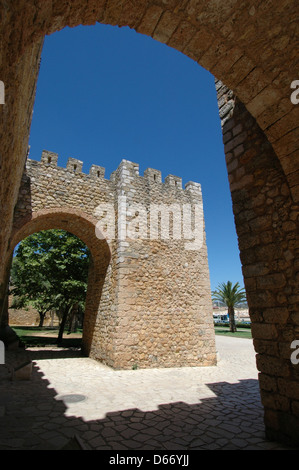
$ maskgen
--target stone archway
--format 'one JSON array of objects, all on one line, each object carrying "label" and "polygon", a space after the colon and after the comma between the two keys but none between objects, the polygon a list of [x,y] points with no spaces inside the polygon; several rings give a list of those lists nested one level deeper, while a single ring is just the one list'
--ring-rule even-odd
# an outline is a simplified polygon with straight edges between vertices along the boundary
[{"label": "stone archway", "polygon": [[[11,251],[22,234],[47,228],[63,228],[80,237],[92,250],[93,260],[88,286],[87,312],[83,340],[89,337],[85,350],[93,357],[107,363],[114,368],[126,369],[134,366],[143,367],[168,367],[214,365],[216,360],[208,266],[205,239],[201,189],[198,183],[188,182],[183,190],[181,178],[168,174],[163,184],[160,171],[149,168],[140,176],[138,164],[123,160],[108,180],[104,178],[105,169],[93,164],[88,175],[82,172],[82,161],[69,158],[66,169],[57,165],[58,155],[52,152],[42,151],[41,163],[28,159],[14,213],[14,222],[11,244]],[[191,212],[193,212],[197,230],[192,233]],[[164,232],[159,237],[159,213]],[[184,221],[185,229],[183,237],[180,228]],[[103,241],[103,230],[110,242]],[[110,250],[111,262],[107,263]],[[169,233],[165,230],[169,223]]]},{"label": "stone archway", "polygon": [[219,86],[218,92],[220,111],[223,121],[224,142],[246,290],[249,295],[250,312],[255,325],[253,330],[256,349],[258,353],[258,364],[267,433],[270,437],[299,442],[298,368],[290,361],[290,345],[298,334],[298,203],[299,199],[298,158],[298,108],[290,100],[290,84],[296,78],[296,32],[298,13],[298,1],[285,0],[274,5],[270,2],[239,2],[232,0],[224,3],[217,0],[196,2],[175,0],[148,2],[142,0],[120,2],[96,0],[66,2],[62,4],[58,0],[22,1],[4,7],[2,23],[2,50],[3,62],[1,78],[5,85],[6,104],[1,113],[2,144],[1,167],[1,205],[3,225],[0,236],[0,256],[3,261],[0,272],[1,290],[5,288],[4,275],[9,259],[9,242],[14,210],[26,156],[29,130],[43,37],[67,26],[88,25],[96,22],[129,27],[179,50],[195,60],[222,81],[233,93]]},{"label": "stone archway", "polygon": [[[88,277],[88,286],[85,305],[85,310],[83,331],[82,348],[83,352],[92,356],[95,348],[97,357],[108,362],[113,361],[109,354],[109,344],[112,340],[112,337],[105,334],[105,329],[110,326],[109,319],[106,315],[104,322],[101,314],[103,310],[108,308],[106,296],[113,298],[111,282],[111,276],[107,273],[111,258],[111,253],[110,248],[106,240],[97,237],[95,229],[97,221],[92,217],[82,212],[68,208],[56,208],[58,209],[41,210],[33,213],[19,220],[15,225],[12,232],[11,245],[11,251],[22,240],[32,234],[43,230],[56,229],[61,229],[72,233],[82,240],[88,247],[91,253],[91,258]],[[97,331],[97,339],[93,334]]]}]

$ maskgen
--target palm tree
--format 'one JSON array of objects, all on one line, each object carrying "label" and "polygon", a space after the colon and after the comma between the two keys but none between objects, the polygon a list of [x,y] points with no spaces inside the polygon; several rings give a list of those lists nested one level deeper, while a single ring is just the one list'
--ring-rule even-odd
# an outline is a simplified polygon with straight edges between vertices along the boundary
[{"label": "palm tree", "polygon": [[235,333],[236,329],[234,314],[234,308],[246,300],[246,294],[244,289],[240,287],[238,281],[233,287],[231,281],[226,282],[228,283],[223,283],[219,284],[216,290],[212,292],[212,299],[220,301],[225,304],[228,308],[228,312],[230,325],[230,331]]}]

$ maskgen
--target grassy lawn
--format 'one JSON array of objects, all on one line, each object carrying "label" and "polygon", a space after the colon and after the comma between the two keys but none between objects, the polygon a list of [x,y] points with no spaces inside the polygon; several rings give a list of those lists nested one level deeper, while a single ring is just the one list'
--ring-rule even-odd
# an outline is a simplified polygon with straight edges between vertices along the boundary
[{"label": "grassy lawn", "polygon": [[[13,329],[24,344],[28,347],[43,347],[52,345],[56,345],[58,334],[58,328],[41,327],[26,327],[12,326]],[[230,336],[238,338],[252,338],[251,329],[237,326],[237,330],[235,333],[231,333],[228,326],[215,326],[215,334],[218,335]],[[82,331],[78,331],[78,332],[70,334],[66,332],[64,334],[63,341],[61,346],[66,347],[80,347],[82,335]]]},{"label": "grassy lawn", "polygon": [[234,333],[230,332],[228,326],[215,326],[215,334],[218,335],[230,336],[234,337],[243,338],[247,338],[251,339],[252,337],[250,328],[238,327],[237,325],[237,331]]},{"label": "grassy lawn", "polygon": [[[28,347],[43,347],[51,345],[56,345],[58,336],[58,328],[40,327],[36,327],[12,326],[12,328],[18,336],[23,343]],[[79,347],[81,344],[82,332],[78,331],[77,333],[73,333],[69,334],[66,332],[64,332],[63,340],[61,346],[66,347]]]}]

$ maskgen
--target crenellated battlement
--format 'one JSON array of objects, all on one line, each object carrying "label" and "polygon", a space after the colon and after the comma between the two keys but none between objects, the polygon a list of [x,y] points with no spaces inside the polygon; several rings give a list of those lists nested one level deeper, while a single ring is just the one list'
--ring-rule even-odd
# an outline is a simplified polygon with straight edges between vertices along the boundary
[{"label": "crenellated battlement", "polygon": [[[141,176],[139,163],[123,159],[106,180],[104,167],[93,164],[87,172],[83,172],[84,162],[70,157],[64,167],[58,166],[58,153],[43,151],[40,161],[28,159],[19,191],[19,196],[14,212],[14,242],[36,231],[60,228],[76,235],[90,248],[92,260],[89,273],[85,313],[86,344],[91,346],[95,357],[109,364],[129,368],[136,364],[146,367],[180,367],[189,364],[193,366],[214,364],[215,354],[210,354],[209,335],[214,334],[211,309],[208,265],[201,185],[195,182],[188,182],[183,189],[181,177],[170,174],[163,181],[161,171],[148,167]],[[117,346],[115,357],[111,354],[114,338]]]},{"label": "crenellated battlement", "polygon": [[[28,218],[30,213],[46,209],[69,208],[82,211],[100,220],[105,214],[113,209],[117,213],[125,214],[126,222],[130,225],[137,223],[137,233],[141,227],[148,229],[148,225],[158,232],[166,227],[165,223],[175,224],[176,236],[180,232],[182,223],[191,230],[191,220],[186,225],[186,220],[194,216],[202,217],[203,207],[201,184],[194,182],[189,182],[182,188],[182,178],[174,175],[167,175],[163,182],[161,171],[148,167],[141,176],[138,163],[123,159],[107,180],[105,176],[105,168],[92,164],[88,174],[83,172],[83,161],[75,158],[69,158],[65,167],[58,166],[58,153],[43,150],[40,161],[28,159],[23,176],[15,213],[15,221]],[[159,216],[164,220],[159,228]],[[175,214],[175,218],[171,219],[170,213]],[[146,219],[139,220],[142,214]]]},{"label": "crenellated battlement", "polygon": [[[26,166],[33,164],[38,164],[42,166],[50,167],[54,168],[55,167],[62,170],[66,170],[71,173],[80,174],[84,174],[82,171],[83,165],[83,161],[70,157],[67,162],[66,168],[58,167],[58,154],[50,151],[44,150],[42,154],[40,163],[34,160],[28,159]],[[90,169],[89,176],[97,178],[104,178],[105,174],[105,170],[103,167],[96,165],[92,165]]]},{"label": "crenellated battlement", "polygon": [[28,159],[26,165],[28,172],[34,168],[39,171],[55,169],[56,173],[60,172],[66,176],[71,177],[73,181],[74,176],[80,178],[90,178],[92,181],[97,180],[103,182],[103,180],[108,181],[119,186],[132,184],[133,181],[139,181],[140,184],[146,185],[150,188],[160,187],[162,189],[167,190],[167,189],[190,192],[194,195],[201,195],[201,184],[194,182],[190,182],[186,183],[184,189],[182,186],[182,178],[171,174],[166,176],[164,182],[162,180],[162,175],[160,170],[151,168],[147,168],[142,176],[139,171],[139,164],[123,159],[115,171],[110,175],[110,179],[105,179],[105,168],[94,164],[90,168],[89,174],[83,172],[83,162],[75,158],[68,158],[66,168],[58,166],[58,154],[50,151],[43,150],[40,162],[34,160]]}]

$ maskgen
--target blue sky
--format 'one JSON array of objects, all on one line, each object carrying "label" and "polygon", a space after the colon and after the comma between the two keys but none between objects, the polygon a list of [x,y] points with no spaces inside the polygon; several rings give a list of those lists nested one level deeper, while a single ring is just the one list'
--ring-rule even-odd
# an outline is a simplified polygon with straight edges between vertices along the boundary
[{"label": "blue sky", "polygon": [[229,281],[243,283],[236,233],[234,224],[214,82],[214,77],[192,60],[181,53],[148,37],[129,29],[97,24],[93,26],[67,28],[50,36],[45,39],[30,136],[30,158],[40,160],[43,148],[59,154],[58,165],[64,167],[69,156],[84,161],[83,171],[88,173],[91,165],[96,164],[106,168],[105,176],[107,180],[123,158],[140,164],[140,175],[149,167],[161,170],[163,180],[169,173],[182,177],[183,185],[189,181],[199,182],[202,186],[211,284],[212,290],[221,282]]}]

